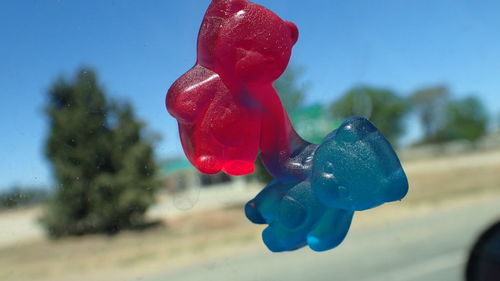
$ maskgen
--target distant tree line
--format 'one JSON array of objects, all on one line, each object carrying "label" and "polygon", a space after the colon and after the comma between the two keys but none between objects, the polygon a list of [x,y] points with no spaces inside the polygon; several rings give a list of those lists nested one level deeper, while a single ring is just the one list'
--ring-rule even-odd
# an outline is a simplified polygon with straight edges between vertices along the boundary
[{"label": "distant tree line", "polygon": [[28,187],[14,186],[1,192],[0,193],[0,209],[10,209],[20,207],[24,207],[36,205],[45,202],[49,196],[49,191],[43,188],[37,187]]},{"label": "distant tree line", "polygon": [[[154,154],[154,138],[146,129],[146,124],[137,118],[131,104],[110,99],[98,81],[97,74],[89,68],[81,68],[72,79],[63,78],[56,80],[48,92],[45,112],[49,122],[49,131],[46,143],[46,155],[51,164],[56,185],[49,197],[41,191],[12,190],[0,195],[0,208],[25,205],[46,200],[47,204],[41,221],[50,236],[56,238],[69,235],[81,235],[89,233],[114,233],[124,229],[139,227],[144,224],[146,211],[155,202],[155,194],[160,184],[157,175],[157,166]],[[424,130],[424,135],[420,143],[436,143],[459,139],[476,140],[487,132],[489,117],[480,100],[473,96],[460,99],[453,98],[447,87],[441,86],[421,88],[407,98],[389,89],[366,86],[353,87],[328,106],[329,116],[340,121],[354,115],[363,116],[370,119],[395,145],[410,125],[405,118],[411,113],[417,115]],[[299,83],[302,70],[292,66],[275,84],[289,113],[302,107],[307,90],[307,84]],[[271,178],[258,159],[254,178],[268,182]]]},{"label": "distant tree line", "polygon": [[404,120],[410,109],[410,104],[403,98],[399,96],[394,92],[388,89],[378,88],[365,86],[361,87],[356,87],[348,91],[339,99],[333,102],[330,107],[330,113],[334,118],[343,119],[353,116],[361,116],[371,120],[392,143],[397,143],[397,141],[406,131]]},{"label": "distant tree line", "polygon": [[460,139],[475,141],[487,133],[490,117],[485,107],[481,101],[477,96],[470,95],[460,99],[454,98],[446,86],[436,86],[419,89],[411,95],[410,100],[419,118],[425,133],[420,143],[440,143]]},{"label": "distant tree line", "polygon": [[330,106],[332,115],[338,118],[345,118],[356,115],[368,118],[384,133],[389,140],[395,144],[406,131],[406,127],[415,126],[404,119],[411,113],[416,114],[423,130],[423,135],[420,141],[415,144],[442,143],[460,139],[475,141],[487,133],[490,118],[485,107],[479,98],[473,95],[462,98],[455,98],[446,86],[438,85],[419,89],[412,93],[408,97],[404,97],[389,89],[370,87],[356,87],[350,90]]},{"label": "distant tree line", "polygon": [[[410,114],[415,114],[418,119],[423,131],[423,137],[415,144],[440,143],[461,139],[475,141],[487,133],[489,123],[491,118],[481,100],[476,95],[471,95],[461,98],[457,98],[446,85],[436,85],[420,88],[411,93],[403,95],[390,89],[370,86],[357,86],[348,90],[328,106],[331,117],[340,120],[353,116],[362,116],[371,120],[384,134],[395,145],[406,132],[408,128],[417,124],[409,124],[407,119]],[[295,65],[291,65],[283,75],[276,81],[275,87],[280,94],[283,104],[289,113],[303,106],[304,99],[308,89],[307,84],[299,83],[303,69]]]},{"label": "distant tree line", "polygon": [[[490,117],[485,107],[479,98],[473,95],[462,98],[457,98],[452,94],[447,86],[441,85],[435,85],[418,89],[406,95],[402,95],[390,89],[370,86],[357,86],[348,90],[328,106],[328,111],[331,119],[343,120],[352,116],[362,116],[372,121],[393,145],[397,146],[400,139],[408,132],[407,128],[418,125],[409,123],[408,118],[410,114],[415,114],[423,131],[423,137],[413,145],[441,143],[462,139],[474,142],[487,133]],[[291,65],[283,75],[276,81],[274,85],[280,95],[283,104],[289,114],[304,106],[304,102],[308,88],[308,84],[300,83],[300,79],[304,69],[296,65]],[[252,178],[266,182],[270,181],[271,177],[262,165],[259,158],[257,159],[255,172]]]}]

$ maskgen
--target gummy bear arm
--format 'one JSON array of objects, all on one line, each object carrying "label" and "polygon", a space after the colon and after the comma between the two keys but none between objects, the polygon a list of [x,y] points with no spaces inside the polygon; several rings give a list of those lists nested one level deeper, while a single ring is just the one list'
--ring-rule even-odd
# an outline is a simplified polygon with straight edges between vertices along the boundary
[{"label": "gummy bear arm", "polygon": [[228,90],[222,82],[218,74],[200,65],[196,65],[192,69],[182,76],[172,85],[167,94],[166,101],[166,105],[168,112],[180,122],[185,123],[191,123],[197,120],[201,113],[205,111],[209,103],[217,92],[227,92]]}]

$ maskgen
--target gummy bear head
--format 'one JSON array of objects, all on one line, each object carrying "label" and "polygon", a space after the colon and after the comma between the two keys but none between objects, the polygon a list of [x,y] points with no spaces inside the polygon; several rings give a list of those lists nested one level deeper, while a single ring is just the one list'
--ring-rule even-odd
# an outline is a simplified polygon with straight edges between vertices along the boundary
[{"label": "gummy bear head", "polygon": [[403,199],[408,191],[408,181],[397,156],[391,145],[378,129],[368,120],[361,117],[352,117],[343,122],[339,128],[328,135],[319,146],[314,155],[311,176],[311,185],[316,195],[322,203],[329,207],[355,211],[360,211],[375,207],[384,203]]},{"label": "gummy bear head", "polygon": [[216,72],[226,81],[236,81],[240,83],[261,83],[272,82],[278,78],[286,68],[290,59],[292,47],[298,39],[298,29],[293,23],[285,21],[269,10],[259,5],[243,0],[213,0],[206,13],[198,36],[198,63]]}]

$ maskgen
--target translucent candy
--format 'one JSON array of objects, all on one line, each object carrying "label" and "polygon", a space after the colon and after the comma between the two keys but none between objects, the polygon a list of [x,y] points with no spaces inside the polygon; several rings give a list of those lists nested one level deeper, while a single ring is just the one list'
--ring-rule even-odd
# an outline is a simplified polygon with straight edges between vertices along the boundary
[{"label": "translucent candy", "polygon": [[313,160],[311,182],[316,195],[325,206],[357,211],[369,209],[385,203],[402,199],[408,193],[408,181],[397,156],[390,144],[371,122],[364,118],[354,117],[345,121],[339,128],[328,135],[317,149]]},{"label": "translucent candy", "polygon": [[341,243],[348,231],[354,211],[372,208],[384,203],[402,199],[408,191],[408,182],[397,157],[389,143],[369,120],[359,117],[354,117],[345,121],[339,128],[328,135],[319,146],[309,144],[308,154],[302,154],[303,163],[308,163],[307,158],[312,159],[312,165],[302,165],[306,179],[297,178],[291,182],[275,180],[268,185],[252,200],[245,205],[246,216],[253,222],[260,224],[270,224],[263,233],[263,239],[268,248],[273,251],[294,250],[307,244],[312,250],[321,251],[331,249]]},{"label": "translucent candy", "polygon": [[[255,159],[261,145],[271,150],[276,148],[277,140],[283,148],[289,146],[286,135],[289,125],[283,126],[288,120],[272,84],[284,71],[290,58],[292,48],[298,37],[298,30],[294,24],[283,20],[264,7],[242,0],[213,0],[210,5],[203,20],[198,39],[198,57],[196,65],[174,83],[168,92],[166,102],[169,113],[178,120],[181,139],[185,153],[192,164],[204,173],[213,174],[222,170],[230,175],[241,175],[253,172]],[[268,133],[281,131],[282,138],[277,139]],[[283,123],[275,126],[275,122]]]},{"label": "translucent candy", "polygon": [[308,244],[311,249],[318,251],[324,251],[335,247],[342,242],[349,229],[354,211],[326,207],[318,201],[317,197],[313,194],[310,183],[306,180],[295,185],[274,180],[252,200],[246,204],[245,211],[248,218],[253,222],[259,224],[270,224],[263,232],[263,241],[269,249],[276,252],[293,250]]},{"label": "translucent candy", "polygon": [[243,175],[253,172],[255,158],[260,150],[264,166],[275,179],[245,206],[246,215],[254,223],[270,225],[263,231],[263,240],[271,251],[289,251],[308,245],[312,250],[321,251],[333,248],[341,243],[349,230],[354,211],[369,209],[390,201],[401,200],[408,191],[408,182],[398,159],[390,144],[371,122],[361,117],[356,117],[346,120],[339,128],[328,135],[319,146],[304,141],[295,131],[272,84],[284,71],[290,58],[292,47],[298,39],[298,30],[294,24],[283,20],[266,8],[245,0],[213,0],[204,16],[198,39],[198,58],[194,67],[176,81],[169,90],[166,99],[167,110],[178,120],[180,136],[184,151],[191,163],[203,173],[213,174],[222,171],[232,175]]}]

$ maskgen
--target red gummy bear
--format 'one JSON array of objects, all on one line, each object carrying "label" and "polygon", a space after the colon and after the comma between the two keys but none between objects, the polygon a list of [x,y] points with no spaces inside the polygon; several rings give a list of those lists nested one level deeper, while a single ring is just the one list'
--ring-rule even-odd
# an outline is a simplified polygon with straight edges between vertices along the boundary
[{"label": "red gummy bear", "polygon": [[295,134],[286,113],[272,84],[285,70],[290,59],[292,47],[298,39],[298,30],[294,24],[283,20],[269,10],[259,5],[243,0],[213,0],[206,13],[201,26],[198,38],[197,62],[194,67],[178,79],[168,91],[166,102],[167,109],[178,121],[181,140],[185,153],[192,164],[203,173],[212,174],[222,170],[230,175],[241,175],[253,172],[255,159],[260,148],[263,154],[281,155],[286,159],[295,145],[294,138]]}]

